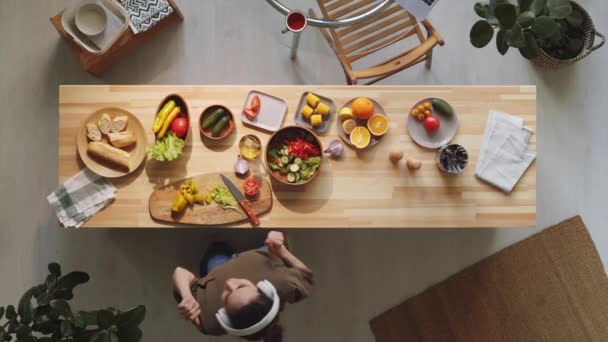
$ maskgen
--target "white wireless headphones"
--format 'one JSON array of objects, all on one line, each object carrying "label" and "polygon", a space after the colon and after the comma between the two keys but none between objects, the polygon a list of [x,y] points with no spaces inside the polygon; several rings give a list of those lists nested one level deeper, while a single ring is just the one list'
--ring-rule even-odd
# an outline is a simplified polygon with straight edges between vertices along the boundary
[{"label": "white wireless headphones", "polygon": [[279,312],[280,304],[280,299],[276,290],[272,283],[266,280],[264,280],[257,283],[257,287],[264,295],[273,300],[273,304],[271,308],[264,318],[257,323],[249,327],[242,329],[234,329],[232,323],[225,308],[220,308],[216,314],[216,318],[222,327],[228,334],[241,337],[255,334],[267,327],[275,318]]}]

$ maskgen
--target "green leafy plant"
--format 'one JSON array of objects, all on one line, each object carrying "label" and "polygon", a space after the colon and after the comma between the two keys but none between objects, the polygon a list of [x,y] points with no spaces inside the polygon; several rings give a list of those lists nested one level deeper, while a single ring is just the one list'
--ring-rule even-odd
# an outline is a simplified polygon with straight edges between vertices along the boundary
[{"label": "green leafy plant", "polygon": [[44,283],[33,287],[24,293],[16,308],[12,305],[5,307],[0,307],[0,342],[8,341],[27,342],[57,342],[61,341],[88,342],[127,342],[140,341],[142,336],[139,326],[145,318],[146,310],[144,306],[138,306],[124,312],[111,308],[94,311],[83,311],[73,312],[68,301],[74,298],[73,292],[74,288],[89,281],[89,274],[82,272],[71,272],[62,276],[60,265],[52,262],[48,266],[49,274]]},{"label": "green leafy plant", "polygon": [[569,0],[516,0],[491,0],[487,2],[478,2],[474,6],[475,13],[483,19],[476,22],[470,32],[470,40],[473,46],[482,48],[489,44],[494,36],[494,31],[497,30],[496,39],[496,45],[500,54],[505,55],[511,47],[519,49],[522,56],[528,59],[533,59],[540,55],[541,49],[553,57],[560,59],[568,59],[577,56],[583,48],[584,42],[583,17],[581,13],[573,9]]}]

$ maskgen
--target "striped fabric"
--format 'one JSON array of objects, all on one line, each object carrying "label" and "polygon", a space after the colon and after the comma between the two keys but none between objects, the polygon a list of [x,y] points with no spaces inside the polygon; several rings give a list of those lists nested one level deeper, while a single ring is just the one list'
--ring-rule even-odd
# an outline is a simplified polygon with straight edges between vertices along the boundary
[{"label": "striped fabric", "polygon": [[130,16],[131,28],[135,34],[146,31],[152,27],[157,23],[172,13],[173,13],[173,9],[167,0],[121,0],[121,2],[128,12]]}]

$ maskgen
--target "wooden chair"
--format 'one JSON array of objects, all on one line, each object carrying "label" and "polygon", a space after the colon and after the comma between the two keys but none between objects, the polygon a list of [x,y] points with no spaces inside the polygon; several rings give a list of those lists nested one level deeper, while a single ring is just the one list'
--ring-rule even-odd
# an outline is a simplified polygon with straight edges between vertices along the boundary
[{"label": "wooden chair", "polygon": [[[444,40],[427,19],[421,21],[427,33],[425,37],[416,18],[395,2],[383,12],[361,23],[336,29],[320,29],[323,35],[337,56],[344,70],[349,85],[357,84],[360,79],[372,79],[365,84],[372,84],[419,63],[426,61],[427,70],[431,68],[433,49],[436,45],[444,45]],[[352,17],[364,13],[369,10],[369,6],[377,5],[380,0],[317,0],[322,16],[326,19],[336,19]],[[399,42],[416,35],[420,44],[387,60],[367,68],[355,70],[352,63],[372,54],[392,46]],[[311,17],[319,18],[311,8],[310,13]]]}]

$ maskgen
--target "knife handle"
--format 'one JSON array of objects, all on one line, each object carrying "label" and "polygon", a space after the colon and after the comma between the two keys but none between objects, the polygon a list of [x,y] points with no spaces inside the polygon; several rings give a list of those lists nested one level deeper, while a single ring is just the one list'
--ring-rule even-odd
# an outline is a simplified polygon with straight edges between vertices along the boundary
[{"label": "knife handle", "polygon": [[245,212],[252,221],[255,226],[260,225],[260,221],[259,220],[249,205],[248,201],[245,199],[243,199],[240,203],[240,204]]}]

